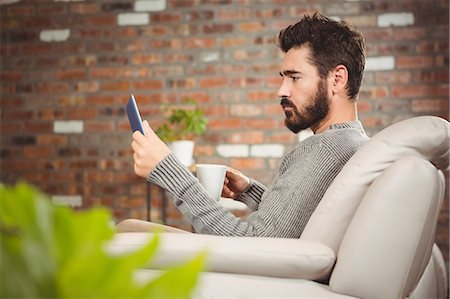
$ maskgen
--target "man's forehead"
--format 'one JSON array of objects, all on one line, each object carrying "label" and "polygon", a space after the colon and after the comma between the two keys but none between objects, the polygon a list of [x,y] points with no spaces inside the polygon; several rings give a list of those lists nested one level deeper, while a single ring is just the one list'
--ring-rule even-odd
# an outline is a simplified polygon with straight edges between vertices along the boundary
[{"label": "man's forehead", "polygon": [[303,72],[307,70],[315,67],[311,62],[310,53],[309,49],[303,47],[301,48],[293,48],[288,51],[285,55],[281,67],[280,72],[284,74],[286,73]]}]

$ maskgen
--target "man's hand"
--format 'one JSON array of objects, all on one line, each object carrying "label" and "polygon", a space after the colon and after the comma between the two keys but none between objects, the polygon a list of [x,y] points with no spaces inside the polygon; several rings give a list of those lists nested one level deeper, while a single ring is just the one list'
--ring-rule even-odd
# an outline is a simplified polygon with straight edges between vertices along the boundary
[{"label": "man's hand", "polygon": [[228,167],[225,177],[223,190],[222,191],[222,196],[235,199],[244,191],[249,187],[250,183],[250,179],[239,171],[232,168]]},{"label": "man's hand", "polygon": [[170,149],[166,145],[155,133],[150,127],[147,121],[143,121],[143,125],[145,132],[146,136],[142,135],[139,131],[135,131],[132,136],[133,140],[131,144],[134,154],[133,153],[134,165],[134,170],[137,175],[141,177],[146,178],[165,157],[171,153]]}]

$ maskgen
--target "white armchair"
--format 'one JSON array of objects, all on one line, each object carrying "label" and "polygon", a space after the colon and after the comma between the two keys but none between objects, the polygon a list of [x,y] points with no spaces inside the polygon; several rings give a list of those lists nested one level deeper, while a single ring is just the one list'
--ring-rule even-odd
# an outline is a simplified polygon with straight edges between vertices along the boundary
[{"label": "white armchair", "polygon": [[[167,265],[191,258],[198,252],[206,249],[209,253],[208,268],[201,276],[194,298],[408,298],[447,298],[447,273],[440,250],[434,243],[437,220],[444,196],[445,182],[442,170],[448,169],[449,161],[450,125],[445,119],[429,116],[422,116],[399,122],[385,129],[374,136],[351,158],[331,185],[311,218],[300,239],[222,237],[189,233],[183,234],[168,232],[161,233],[161,248],[155,263],[137,273],[141,279],[146,279]],[[147,232],[151,224],[133,220],[127,220],[117,226],[119,232],[108,248],[115,253],[133,250],[147,242],[154,234]]]}]

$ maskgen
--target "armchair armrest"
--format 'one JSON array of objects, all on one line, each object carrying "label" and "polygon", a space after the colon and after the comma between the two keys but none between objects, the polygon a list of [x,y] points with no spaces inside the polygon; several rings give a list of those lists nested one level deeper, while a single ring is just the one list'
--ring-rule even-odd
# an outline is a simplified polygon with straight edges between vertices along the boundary
[{"label": "armchair armrest", "polygon": [[[162,269],[172,265],[181,263],[193,257],[200,252],[205,250],[208,254],[207,270],[211,272],[217,272],[277,277],[316,280],[328,277],[336,258],[334,252],[326,246],[317,242],[295,239],[240,237],[228,237],[194,234],[184,234],[162,233],[159,235],[161,240],[157,255],[147,268],[156,269]],[[110,253],[118,254],[133,251],[147,243],[156,234],[148,233],[117,233],[115,239],[108,244],[107,249]]]}]

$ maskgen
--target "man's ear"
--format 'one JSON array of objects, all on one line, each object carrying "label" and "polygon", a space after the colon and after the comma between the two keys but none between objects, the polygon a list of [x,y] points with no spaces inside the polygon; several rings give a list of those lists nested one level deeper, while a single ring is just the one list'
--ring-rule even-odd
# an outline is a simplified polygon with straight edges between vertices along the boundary
[{"label": "man's ear", "polygon": [[333,94],[347,93],[348,73],[348,72],[347,68],[343,65],[338,65],[331,71],[332,89]]}]

